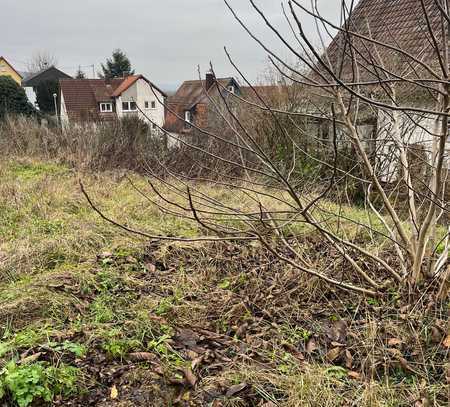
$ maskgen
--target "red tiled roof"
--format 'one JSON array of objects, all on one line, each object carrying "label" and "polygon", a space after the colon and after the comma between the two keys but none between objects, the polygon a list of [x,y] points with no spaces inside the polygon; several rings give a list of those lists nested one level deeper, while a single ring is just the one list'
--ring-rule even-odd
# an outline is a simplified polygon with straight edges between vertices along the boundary
[{"label": "red tiled roof", "polygon": [[60,80],[60,90],[63,96],[67,111],[70,118],[76,120],[85,119],[96,120],[100,118],[98,107],[98,102],[107,102],[113,100],[112,96],[114,92],[122,83],[124,79],[112,79],[108,81],[104,79],[68,79]]},{"label": "red tiled roof", "polygon": [[[427,28],[427,24],[420,0],[361,0],[354,10],[348,21],[349,30],[365,36],[369,36],[376,40],[405,51],[412,55],[416,58],[428,63],[437,60],[432,44],[432,40]],[[379,45],[375,46],[371,42],[351,36],[353,44],[361,53],[357,58],[361,66],[368,63],[363,60],[369,57],[369,52],[374,55],[379,54],[385,64],[394,64],[398,67],[408,68],[409,64],[418,65],[403,54]],[[329,57],[334,67],[338,66],[345,48],[347,53],[344,59],[344,76],[346,69],[351,72],[351,62],[348,49],[345,45],[347,39],[345,33],[341,32],[333,39],[327,51]],[[443,42],[440,27],[440,13],[435,0],[424,0],[425,7],[439,44]],[[371,77],[370,73],[361,68],[361,77]]]},{"label": "red tiled roof", "polygon": [[257,99],[257,96],[259,96],[265,100],[269,101],[280,97],[287,96],[289,88],[284,85],[259,85],[257,86],[253,86],[253,90],[250,86],[244,86],[240,87],[241,96],[246,99]]},{"label": "red tiled roof", "polygon": [[[176,115],[184,118],[184,111],[193,109],[198,103],[209,103],[208,97],[205,93],[205,80],[191,80],[189,81],[185,81],[179,88],[175,94],[167,99],[167,103],[168,109],[165,120],[165,126],[166,131],[177,133],[181,131],[184,127],[184,122],[176,117]],[[216,79],[220,87],[227,87],[234,79],[230,77],[228,78],[220,78]],[[218,96],[217,85],[214,83],[207,93],[211,97]],[[171,113],[170,110],[174,111],[176,114]]]},{"label": "red tiled roof", "polygon": [[94,120],[108,118],[113,115],[110,113],[100,113],[98,107],[98,103],[112,101],[118,97],[140,79],[144,80],[160,92],[164,97],[166,95],[142,75],[135,75],[124,78],[104,79],[70,79],[60,80],[60,87],[69,117],[75,120],[81,120],[85,119]]},{"label": "red tiled roof", "polygon": [[133,75],[125,78],[119,86],[113,93],[112,96],[114,97],[118,97],[124,92],[128,89],[138,80],[144,77],[141,76],[143,75]]}]

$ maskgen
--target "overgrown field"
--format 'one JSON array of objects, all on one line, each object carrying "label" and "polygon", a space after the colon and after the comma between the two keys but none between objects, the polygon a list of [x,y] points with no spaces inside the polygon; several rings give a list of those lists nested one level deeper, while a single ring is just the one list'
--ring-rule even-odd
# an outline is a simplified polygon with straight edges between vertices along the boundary
[{"label": "overgrown field", "polygon": [[[19,159],[0,162],[0,405],[109,406],[355,406],[446,406],[448,402],[449,303],[428,305],[427,294],[413,306],[404,306],[395,290],[383,299],[365,298],[337,290],[292,270],[255,244],[226,242],[187,244],[139,240],[103,221],[90,207],[81,193],[78,181],[80,177],[98,205],[110,216],[130,226],[159,234],[196,237],[200,232],[195,225],[159,212],[135,190],[123,173],[77,174],[69,168],[50,162]],[[319,241],[304,229],[304,246],[317,258],[333,255],[323,252]],[[217,187],[203,185],[210,193],[235,199],[231,193]],[[362,239],[368,233],[353,226],[344,232],[356,239]],[[130,175],[136,185],[145,186],[144,178]],[[384,241],[373,242],[381,250],[388,245]],[[344,271],[337,255],[336,273]]]}]

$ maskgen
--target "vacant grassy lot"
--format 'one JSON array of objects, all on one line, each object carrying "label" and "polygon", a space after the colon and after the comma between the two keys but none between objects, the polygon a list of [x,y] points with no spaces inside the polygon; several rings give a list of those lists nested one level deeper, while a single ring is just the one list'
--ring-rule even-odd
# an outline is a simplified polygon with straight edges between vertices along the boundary
[{"label": "vacant grassy lot", "polygon": [[[112,217],[126,224],[156,234],[195,236],[199,234],[196,226],[168,215],[162,215],[139,194],[121,173],[77,174],[70,169],[53,163],[25,160],[12,160],[0,162],[0,396],[7,405],[136,406],[410,406],[444,406],[448,401],[446,382],[448,303],[424,312],[417,309],[400,309],[395,291],[383,305],[377,300],[344,294],[294,272],[254,244],[210,243],[187,245],[139,240],[103,221],[93,212],[80,192],[78,181],[80,176],[98,205]],[[204,185],[211,193],[235,199],[229,192]],[[353,227],[344,232],[353,236],[366,233]],[[145,186],[145,179],[132,175],[135,185]],[[375,249],[382,250],[386,243],[381,241]]]}]

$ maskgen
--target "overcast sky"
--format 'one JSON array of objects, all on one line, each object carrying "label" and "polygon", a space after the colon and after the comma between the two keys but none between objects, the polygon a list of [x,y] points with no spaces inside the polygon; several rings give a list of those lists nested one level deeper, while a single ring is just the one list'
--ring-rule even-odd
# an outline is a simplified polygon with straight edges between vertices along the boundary
[{"label": "overcast sky", "polygon": [[[92,69],[86,66],[94,64],[96,73],[114,48],[121,48],[127,53],[135,70],[161,86],[175,85],[185,80],[198,78],[197,65],[204,71],[212,60],[216,72],[222,76],[236,75],[226,59],[223,49],[224,45],[250,78],[256,79],[267,66],[266,55],[249,37],[234,19],[222,0],[33,0],[1,0],[2,28],[3,35],[0,45],[0,55],[4,55],[19,70],[25,70],[25,64],[37,50],[47,51],[56,56],[60,68],[73,75],[79,65],[85,66],[84,70],[92,77]],[[261,19],[246,0],[228,0],[248,26],[284,57],[288,55],[273,36],[268,33]],[[280,6],[281,0],[256,0],[274,24],[284,31],[287,27]],[[341,0],[317,0],[326,15],[339,20],[338,10]],[[304,17],[305,29],[314,36],[314,26],[312,21]],[[302,0],[306,5],[311,0]]]}]

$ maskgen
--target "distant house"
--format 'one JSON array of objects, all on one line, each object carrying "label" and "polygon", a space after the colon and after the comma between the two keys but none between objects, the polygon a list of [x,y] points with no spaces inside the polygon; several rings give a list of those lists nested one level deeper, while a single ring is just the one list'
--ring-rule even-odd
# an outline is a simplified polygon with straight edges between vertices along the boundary
[{"label": "distant house", "polygon": [[134,75],[125,78],[103,79],[60,79],[60,116],[63,124],[72,123],[113,121],[122,117],[136,116],[150,124],[155,129],[164,125],[164,105],[166,94],[142,75]]},{"label": "distant house", "polygon": [[0,76],[7,76],[11,77],[14,81],[21,85],[23,77],[22,76],[6,59],[5,57],[1,56],[0,57]]},{"label": "distant house", "polygon": [[[433,44],[437,43],[442,51],[448,46],[448,39],[441,25],[441,14],[439,2],[432,0],[361,0],[355,7],[346,24],[350,32],[356,34],[351,36],[344,31],[339,31],[327,49],[325,54],[335,73],[346,83],[354,82],[356,71],[360,83],[364,83],[358,91],[368,97],[384,101],[389,105],[393,102],[387,95],[391,92],[383,83],[390,83],[395,92],[397,103],[423,109],[433,109],[436,103],[433,92],[426,90],[420,85],[411,85],[419,78],[425,84],[430,75],[418,61],[425,63],[430,67],[439,71],[439,59]],[[376,160],[383,181],[395,181],[401,170],[396,153],[395,138],[400,138],[403,144],[409,148],[414,156],[431,155],[436,116],[426,114],[396,111],[389,112],[385,109],[361,109],[358,126],[368,149]],[[388,46],[374,45],[375,40]],[[322,70],[325,77],[329,77],[328,73]],[[355,48],[350,51],[349,42]],[[429,32],[430,27],[433,31],[433,37]],[[330,121],[323,122],[331,127]],[[426,167],[421,170],[424,176]],[[432,80],[427,86],[431,87]]]},{"label": "distant house", "polygon": [[22,82],[22,86],[25,90],[29,100],[34,106],[36,102],[36,91],[38,86],[43,83],[48,82],[58,82],[62,79],[72,79],[72,77],[58,69],[54,66],[51,66],[36,73],[31,73],[25,74],[24,78]]},{"label": "distant house", "polygon": [[176,137],[183,135],[187,135],[192,132],[195,127],[206,129],[210,128],[213,124],[211,121],[211,99],[215,100],[220,103],[220,93],[225,97],[231,93],[239,95],[241,93],[239,84],[232,77],[226,78],[219,78],[216,80],[215,75],[211,72],[207,72],[205,80],[193,80],[185,81],[179,88],[174,95],[168,98],[166,116],[164,130]]}]

